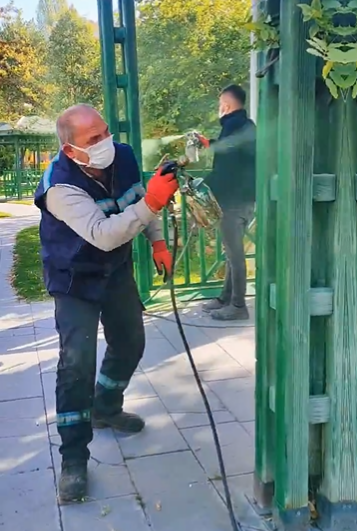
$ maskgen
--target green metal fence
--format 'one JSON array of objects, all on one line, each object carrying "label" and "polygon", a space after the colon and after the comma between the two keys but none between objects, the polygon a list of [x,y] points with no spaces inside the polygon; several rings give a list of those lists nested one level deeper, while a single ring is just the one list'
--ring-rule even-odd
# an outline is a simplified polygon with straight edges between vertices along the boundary
[{"label": "green metal fence", "polygon": [[[177,198],[177,214],[180,234],[178,255],[179,261],[176,270],[175,282],[181,298],[197,298],[214,296],[219,292],[224,274],[224,266],[225,258],[219,230],[207,230],[194,228],[188,212],[184,196]],[[36,170],[22,170],[20,171],[4,171],[0,176],[0,201],[32,197],[43,172]],[[139,237],[134,244],[134,255],[135,271],[139,286],[144,285],[149,287],[141,294],[144,300],[152,297],[152,302],[159,302],[168,297],[166,287],[162,287],[162,277],[158,276],[151,260],[140,260],[139,243]],[[248,289],[250,293],[254,292],[255,270],[255,220],[247,233],[245,242],[248,276]],[[168,246],[172,245],[172,232],[167,211],[164,211],[161,216],[164,236]],[[146,257],[151,255],[150,244],[143,238],[140,244],[146,246]],[[143,174],[145,183],[150,178],[151,172]],[[194,172],[198,176],[204,172]],[[160,292],[156,293],[160,287]]]},{"label": "green metal fence", "polygon": [[20,200],[24,198],[32,197],[44,170],[45,164],[45,160],[50,160],[58,150],[58,142],[54,134],[46,134],[14,129],[0,131],[0,201],[16,199]]},{"label": "green metal fence", "polygon": [[[221,289],[225,266],[225,256],[219,229],[198,229],[191,218],[186,205],[185,196],[179,196],[176,201],[179,230],[179,239],[178,262],[176,269],[175,281],[180,297],[190,299],[216,296]],[[246,233],[245,244],[248,278],[248,293],[253,294],[255,289],[255,219]],[[162,279],[157,274],[150,260],[148,267],[148,278],[150,293],[154,293],[162,283]],[[172,245],[172,233],[168,213],[165,209],[161,217],[164,237],[168,246]],[[205,175],[203,171],[190,171],[198,177]],[[145,183],[150,177],[152,173],[144,173]],[[161,293],[165,297],[165,287]],[[137,267],[141,269],[142,265],[137,263]],[[160,300],[160,296],[156,296],[155,300]]]},{"label": "green metal fence", "polygon": [[41,170],[10,170],[1,172],[0,177],[0,200],[7,200],[28,198],[33,197],[34,193],[43,173]]}]

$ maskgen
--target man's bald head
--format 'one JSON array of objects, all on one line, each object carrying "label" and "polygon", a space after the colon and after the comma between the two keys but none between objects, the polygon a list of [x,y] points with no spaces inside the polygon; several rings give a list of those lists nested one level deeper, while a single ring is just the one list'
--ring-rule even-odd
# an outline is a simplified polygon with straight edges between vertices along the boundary
[{"label": "man's bald head", "polygon": [[96,109],[89,105],[85,104],[78,104],[67,109],[59,117],[56,124],[57,134],[62,147],[63,152],[71,159],[75,159],[85,164],[89,161],[88,155],[82,151],[94,145],[110,136],[108,126]]},{"label": "man's bald head", "polygon": [[63,145],[69,143],[75,144],[76,129],[92,119],[98,119],[103,120],[98,111],[88,104],[79,104],[70,107],[63,112],[58,118],[56,124],[57,135],[62,146]]}]

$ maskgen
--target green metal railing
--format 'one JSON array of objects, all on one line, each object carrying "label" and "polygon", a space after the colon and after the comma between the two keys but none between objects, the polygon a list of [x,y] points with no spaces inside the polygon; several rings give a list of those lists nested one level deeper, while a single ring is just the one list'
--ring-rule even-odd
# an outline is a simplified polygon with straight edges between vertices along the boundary
[{"label": "green metal railing", "polygon": [[30,170],[25,169],[23,170],[6,170],[0,173],[0,200],[7,200],[16,199],[20,200],[24,198],[28,198],[33,196],[37,186],[42,176],[43,171],[30,169]]},{"label": "green metal railing", "polygon": [[[178,257],[182,256],[176,268],[175,284],[181,297],[196,298],[216,296],[221,289],[225,266],[225,256],[219,229],[200,229],[195,227],[188,211],[185,196],[177,197],[177,215],[179,227],[179,244]],[[249,292],[254,293],[255,271],[255,219],[251,224],[246,234],[245,243],[249,288]],[[149,261],[148,270],[149,288],[151,293],[155,292],[162,283],[162,278],[158,276],[151,261]],[[168,246],[172,245],[172,233],[168,213],[165,209],[161,217],[164,237]],[[203,176],[208,171],[190,171],[198,177]],[[143,175],[145,184],[152,174],[146,171]],[[133,253],[136,260],[136,267],[142,267],[138,262],[138,253]],[[165,286],[160,292],[165,298]],[[149,247],[147,252],[151,253]],[[154,298],[160,300],[159,296]]]},{"label": "green metal railing", "polygon": [[[219,230],[207,230],[195,228],[189,214],[184,196],[178,196],[177,201],[177,213],[180,235],[178,255],[182,255],[176,269],[175,281],[181,297],[208,297],[215,296],[221,287],[224,274],[225,257]],[[12,171],[5,171],[0,176],[0,201],[33,197],[36,188],[43,172],[36,170],[21,170],[20,172]],[[136,278],[141,280],[148,288],[148,292],[141,293],[145,301],[154,294],[162,284],[162,277],[158,276],[151,259],[141,259],[142,254],[142,247],[139,253],[139,245],[145,246],[144,255],[150,258],[151,254],[150,244],[141,236],[134,241],[134,261]],[[255,220],[247,232],[245,241],[249,286],[250,291],[254,288],[255,272]],[[164,210],[161,216],[164,237],[168,246],[172,246],[172,231],[170,224],[168,212]],[[167,288],[163,287],[158,295],[153,298],[153,302],[160,301],[167,296]],[[151,177],[151,172],[146,172],[143,179],[145,183]],[[205,174],[201,171],[193,171],[198,176]]]}]

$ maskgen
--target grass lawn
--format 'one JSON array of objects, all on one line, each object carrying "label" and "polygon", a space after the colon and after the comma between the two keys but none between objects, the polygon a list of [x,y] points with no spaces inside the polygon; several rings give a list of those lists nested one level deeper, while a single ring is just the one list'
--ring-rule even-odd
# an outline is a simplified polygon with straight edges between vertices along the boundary
[{"label": "grass lawn", "polygon": [[7,218],[12,217],[10,214],[3,212],[0,211],[0,218]]},{"label": "grass lawn", "polygon": [[18,295],[20,297],[28,301],[38,301],[46,299],[48,296],[43,283],[42,270],[42,265],[39,250],[39,240],[38,225],[24,229],[17,234],[14,250],[14,260],[12,276],[12,284]]},{"label": "grass lawn", "polygon": [[32,199],[25,199],[21,200],[14,200],[8,201],[8,203],[13,204],[25,205],[32,206],[34,204],[34,200]]}]

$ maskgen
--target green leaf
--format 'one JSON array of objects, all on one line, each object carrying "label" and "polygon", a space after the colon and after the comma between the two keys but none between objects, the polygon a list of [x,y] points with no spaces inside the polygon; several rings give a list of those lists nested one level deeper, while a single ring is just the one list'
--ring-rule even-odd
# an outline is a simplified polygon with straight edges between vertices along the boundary
[{"label": "green leaf", "polygon": [[260,36],[263,41],[265,41],[269,39],[269,31],[267,29],[263,29]]},{"label": "green leaf", "polygon": [[336,99],[338,99],[338,89],[334,83],[331,79],[327,78],[325,82],[332,96]]},{"label": "green leaf", "polygon": [[344,48],[346,47],[345,43],[330,43],[328,46],[328,48]]},{"label": "green leaf", "polygon": [[345,78],[344,87],[345,89],[353,87],[357,80],[357,71],[354,75],[348,76],[349,77]]},{"label": "green leaf", "polygon": [[342,9],[346,9],[350,11],[355,10],[353,9],[357,9],[357,0],[351,0],[347,3],[349,4],[344,8],[340,8]]},{"label": "green leaf", "polygon": [[336,73],[336,72],[332,71],[331,73],[330,71],[330,77],[334,82],[336,85],[342,89],[348,89],[352,87],[355,83],[357,80],[357,72],[353,75],[347,77],[343,77]]},{"label": "green leaf", "polygon": [[352,93],[352,97],[354,100],[357,96],[357,83],[356,83],[353,88]]},{"label": "green leaf", "polygon": [[343,77],[338,74],[337,72],[331,71],[329,76],[335,84],[337,86],[341,88],[343,88],[343,85],[344,81]]},{"label": "green leaf", "polygon": [[310,28],[309,31],[310,38],[315,38],[317,34],[318,34],[320,30],[319,26],[315,23],[313,23]]},{"label": "green leaf", "polygon": [[354,63],[350,63],[346,64],[335,63],[333,67],[333,70],[337,72],[341,75],[346,76],[352,75],[356,70],[356,66]]},{"label": "green leaf", "polygon": [[323,40],[316,37],[315,37],[311,39],[307,39],[307,41],[310,45],[323,51],[327,51],[328,47],[328,44]]},{"label": "green leaf", "polygon": [[339,9],[341,6],[340,2],[337,0],[323,0],[323,8],[327,10],[334,9]]},{"label": "green leaf", "polygon": [[357,28],[350,26],[342,27],[344,26],[335,26],[333,31],[334,31],[335,34],[338,35],[346,37],[347,36],[351,36],[357,33]]},{"label": "green leaf", "polygon": [[328,60],[335,62],[344,64],[348,63],[357,62],[357,49],[351,49],[347,51],[343,51],[339,49],[334,48],[334,49],[329,48],[328,53]]},{"label": "green leaf", "polygon": [[[352,48],[344,53],[345,58],[344,62],[347,63],[357,63],[357,48]],[[343,62],[342,60],[341,62]]]},{"label": "green leaf", "polygon": [[332,68],[334,64],[333,62],[329,61],[327,61],[324,66],[322,72],[323,78],[326,79]]},{"label": "green leaf", "polygon": [[319,57],[325,58],[325,55],[319,51],[313,48],[308,48],[307,51],[309,54]]},{"label": "green leaf", "polygon": [[312,9],[309,5],[305,4],[298,4],[298,7],[300,7],[302,11],[303,17],[304,22],[310,21],[313,17],[313,14]]}]

